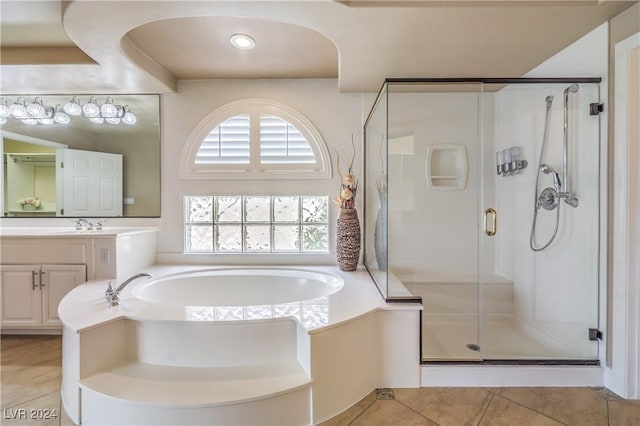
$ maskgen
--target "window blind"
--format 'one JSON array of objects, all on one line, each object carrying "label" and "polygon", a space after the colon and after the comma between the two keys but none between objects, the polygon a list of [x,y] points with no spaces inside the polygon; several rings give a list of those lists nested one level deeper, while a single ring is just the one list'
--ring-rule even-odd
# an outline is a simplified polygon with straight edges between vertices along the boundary
[{"label": "window blind", "polygon": [[217,126],[204,138],[194,161],[198,164],[249,164],[250,160],[250,124],[249,113],[232,117]]},{"label": "window blind", "polygon": [[260,114],[260,161],[262,164],[311,163],[315,163],[315,158],[312,149],[304,136],[290,123],[278,117],[275,116]]}]

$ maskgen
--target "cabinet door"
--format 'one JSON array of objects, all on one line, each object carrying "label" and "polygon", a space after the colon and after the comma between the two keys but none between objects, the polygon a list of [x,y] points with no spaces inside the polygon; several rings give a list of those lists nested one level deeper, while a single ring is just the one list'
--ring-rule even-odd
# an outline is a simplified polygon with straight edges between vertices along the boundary
[{"label": "cabinet door", "polygon": [[1,308],[2,306],[1,323],[3,327],[21,326],[39,327],[41,324],[41,292],[39,286],[39,277],[40,265],[2,265],[0,268]]},{"label": "cabinet door", "polygon": [[58,306],[62,298],[70,291],[78,285],[86,281],[86,265],[42,265],[42,272],[40,284],[42,291],[42,326],[60,326],[61,324],[58,315]]}]

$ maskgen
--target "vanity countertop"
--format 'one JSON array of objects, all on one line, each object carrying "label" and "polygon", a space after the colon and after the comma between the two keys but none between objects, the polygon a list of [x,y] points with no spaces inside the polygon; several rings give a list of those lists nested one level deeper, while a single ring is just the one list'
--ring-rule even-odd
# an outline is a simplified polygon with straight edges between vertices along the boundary
[{"label": "vanity countertop", "polygon": [[62,237],[67,238],[91,238],[104,236],[106,237],[135,234],[146,232],[155,232],[159,230],[154,227],[105,227],[100,230],[76,230],[75,227],[0,227],[0,237],[50,238],[54,237],[58,238]]}]

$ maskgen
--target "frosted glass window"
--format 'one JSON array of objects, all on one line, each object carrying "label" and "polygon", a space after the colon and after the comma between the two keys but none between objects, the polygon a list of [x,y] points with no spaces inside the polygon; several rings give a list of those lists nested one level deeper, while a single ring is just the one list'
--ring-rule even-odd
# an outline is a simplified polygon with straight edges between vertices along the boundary
[{"label": "frosted glass window", "polygon": [[185,208],[185,253],[191,253],[329,253],[329,201],[327,196],[261,196],[186,196],[184,204]]},{"label": "frosted glass window", "polygon": [[328,201],[326,197],[303,197],[302,202],[302,221],[306,223],[323,223],[328,221]]},{"label": "frosted glass window", "polygon": [[270,222],[271,204],[271,197],[253,197],[244,197],[245,201],[245,210],[246,214],[245,219],[246,222]]},{"label": "frosted glass window", "polygon": [[298,222],[300,213],[299,210],[299,197],[289,197],[277,196],[273,198],[274,208],[274,222]]},{"label": "frosted glass window", "polygon": [[203,197],[189,197],[187,205],[188,212],[187,213],[189,222],[211,222],[213,209],[212,210],[213,197],[209,196]]},{"label": "frosted glass window", "polygon": [[271,251],[270,225],[245,225],[245,236],[244,241],[245,247],[245,251],[250,252],[267,252]]},{"label": "frosted glass window", "polygon": [[299,251],[299,225],[273,225],[273,237],[274,251],[285,252],[295,252]]},{"label": "frosted glass window", "polygon": [[242,227],[239,225],[219,225],[215,227],[215,238],[216,242],[215,247],[215,251],[222,252],[238,252],[242,251]]},{"label": "frosted glass window", "polygon": [[216,222],[241,222],[242,218],[242,204],[241,197],[237,196],[231,197],[215,197],[216,213]]}]

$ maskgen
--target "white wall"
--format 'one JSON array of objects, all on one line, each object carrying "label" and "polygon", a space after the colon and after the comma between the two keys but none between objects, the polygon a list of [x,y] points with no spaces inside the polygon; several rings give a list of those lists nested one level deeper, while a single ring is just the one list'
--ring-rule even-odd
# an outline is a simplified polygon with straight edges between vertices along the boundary
[{"label": "white wall", "polygon": [[[330,239],[331,255],[318,255],[282,256],[273,254],[247,255],[183,255],[183,196],[196,194],[240,195],[279,194],[328,195],[333,199],[338,193],[340,180],[335,170],[335,150],[339,150],[341,159],[351,158],[351,134],[356,142],[356,160],[354,166],[356,176],[362,178],[362,95],[338,93],[336,79],[320,80],[233,80],[179,81],[177,94],[162,96],[162,225],[158,241],[158,260],[169,261],[221,263],[260,263],[264,264],[284,262],[334,263],[336,206],[331,203],[330,212]],[[248,98],[265,98],[277,101],[292,107],[307,117],[316,127],[324,139],[332,158],[335,176],[331,179],[311,180],[189,180],[179,179],[180,157],[191,132],[207,114],[227,103]],[[357,205],[361,204],[361,197],[356,197]],[[342,161],[342,173],[346,172]]]}]

